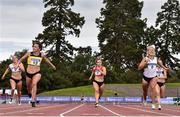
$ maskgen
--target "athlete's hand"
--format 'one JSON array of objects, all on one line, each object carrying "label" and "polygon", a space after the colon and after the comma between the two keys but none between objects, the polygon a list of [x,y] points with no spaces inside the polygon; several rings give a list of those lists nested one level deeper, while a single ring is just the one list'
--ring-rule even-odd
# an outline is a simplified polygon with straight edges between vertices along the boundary
[{"label": "athlete's hand", "polygon": [[90,77],[89,80],[92,80],[92,77]]},{"label": "athlete's hand", "polygon": [[1,80],[4,80],[5,78],[6,77],[1,77]]},{"label": "athlete's hand", "polygon": [[144,62],[147,64],[150,60],[148,57],[145,57]]},{"label": "athlete's hand", "polygon": [[57,67],[53,66],[53,69],[56,70],[56,68]]}]

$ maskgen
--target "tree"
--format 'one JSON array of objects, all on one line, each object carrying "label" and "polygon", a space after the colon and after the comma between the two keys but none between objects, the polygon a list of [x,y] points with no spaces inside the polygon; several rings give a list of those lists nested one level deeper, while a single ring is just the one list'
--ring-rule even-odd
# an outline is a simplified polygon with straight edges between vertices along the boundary
[{"label": "tree", "polygon": [[69,7],[74,5],[74,0],[43,0],[45,4],[45,8],[49,9],[44,13],[44,15],[42,21],[42,25],[45,27],[44,32],[37,35],[36,40],[37,40],[43,43],[45,47],[49,47],[50,49],[46,52],[48,52],[48,56],[52,56],[59,59],[59,57],[64,60],[70,60],[71,57],[69,56],[73,55],[73,52],[74,48],[65,38],[65,36],[70,35],[74,35],[77,37],[79,37],[80,31],[80,27],[81,29],[85,21],[84,19],[85,18],[80,16],[80,13],[77,13],[73,12],[71,8]]},{"label": "tree", "polygon": [[170,66],[171,68],[180,67],[180,59],[179,59],[173,55],[178,54],[179,54],[180,50],[180,6],[178,0],[169,0],[161,7],[162,11],[157,14],[158,18],[156,20],[156,27],[159,28],[159,32],[158,36],[155,40],[155,44],[157,45],[157,52],[161,58],[163,62]]},{"label": "tree", "polygon": [[105,8],[101,8],[101,17],[97,18],[96,21],[100,30],[100,32],[98,36],[99,44],[102,56],[117,70],[115,71],[123,72],[128,69],[132,69],[137,67],[137,63],[141,57],[142,51],[141,47],[140,49],[141,44],[144,34],[144,29],[146,26],[145,20],[140,19],[141,15],[141,11],[143,6],[143,2],[139,2],[138,0],[104,0],[103,3],[105,4]]}]

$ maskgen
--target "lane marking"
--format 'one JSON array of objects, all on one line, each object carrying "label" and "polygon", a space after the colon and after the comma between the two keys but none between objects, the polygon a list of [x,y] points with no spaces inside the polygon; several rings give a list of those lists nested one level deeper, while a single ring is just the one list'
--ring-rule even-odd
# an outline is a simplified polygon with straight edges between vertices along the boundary
[{"label": "lane marking", "polygon": [[170,116],[174,116],[176,115],[162,113],[158,112],[149,111],[142,109],[140,109],[132,107],[126,107],[118,105],[113,105],[115,106],[123,108],[125,108],[137,110],[150,113],[162,115]]},{"label": "lane marking", "polygon": [[117,116],[124,116],[122,115],[121,115],[105,107],[101,105],[99,105],[99,106],[108,111]]},{"label": "lane marking", "polygon": [[77,109],[83,106],[85,104],[81,104],[81,105],[75,107],[60,114],[59,115],[60,117],[64,117],[64,113],[65,114],[72,112],[72,111]]},{"label": "lane marking", "polygon": [[[162,106],[162,108],[160,109],[165,110],[168,110],[176,112],[180,112],[180,111],[176,110],[172,109],[174,108],[169,108],[166,106]],[[136,105],[135,107],[142,107],[137,105]],[[161,110],[160,110],[160,111],[161,111]]]},{"label": "lane marking", "polygon": [[66,105],[65,104],[61,105],[55,105],[51,106],[53,105],[49,106],[43,107],[45,106],[41,107],[38,107],[40,108],[36,107],[32,109],[29,109],[29,108],[25,110],[20,111],[16,111],[4,113],[5,115],[17,113],[26,112],[35,111],[39,110],[44,109],[52,108],[60,106],[60,107]]}]

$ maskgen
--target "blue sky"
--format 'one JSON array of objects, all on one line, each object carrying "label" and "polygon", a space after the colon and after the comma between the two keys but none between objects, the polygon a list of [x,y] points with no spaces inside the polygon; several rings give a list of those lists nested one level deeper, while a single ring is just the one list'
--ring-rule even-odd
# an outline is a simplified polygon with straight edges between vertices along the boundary
[{"label": "blue sky", "polygon": [[[43,31],[43,26],[42,28],[41,21],[42,17],[45,10],[42,1],[44,0],[0,0],[0,61],[6,59],[16,51],[20,51],[25,48],[31,50],[31,43],[32,41],[38,34],[39,33]],[[73,45],[77,47],[82,46],[92,46],[93,50],[98,50],[98,43],[97,36],[99,32],[99,31],[96,27],[95,18],[99,17],[100,15],[100,9],[103,7],[102,0],[75,0],[75,6],[73,6],[73,10],[77,12],[81,13],[82,16],[85,16],[86,21],[81,31],[80,37],[78,38],[71,36],[66,37],[69,42],[73,44]],[[144,0],[144,7],[142,11],[142,19],[147,18],[148,18],[148,25],[154,25],[156,17],[157,12],[159,12],[161,5],[167,0]]]}]

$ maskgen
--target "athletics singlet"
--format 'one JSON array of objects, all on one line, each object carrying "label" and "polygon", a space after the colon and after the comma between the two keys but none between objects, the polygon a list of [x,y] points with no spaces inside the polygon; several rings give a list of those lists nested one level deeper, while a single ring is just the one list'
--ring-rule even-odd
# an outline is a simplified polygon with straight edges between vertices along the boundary
[{"label": "athletics singlet", "polygon": [[100,70],[103,71],[103,67],[101,66],[95,66],[93,69],[93,71],[96,77],[97,76],[104,76],[100,71]]},{"label": "athletics singlet", "polygon": [[33,52],[31,52],[30,55],[27,60],[28,65],[40,66],[40,65],[42,61],[41,53],[40,52],[39,56],[37,56],[33,55]]},{"label": "athletics singlet", "polygon": [[156,74],[157,72],[157,77],[163,77],[164,75],[164,69],[162,68],[157,68]]},{"label": "athletics singlet", "polygon": [[143,75],[148,78],[152,78],[156,76],[157,74],[157,57],[152,58],[154,59],[150,59],[147,57],[145,58],[150,60],[148,62],[146,68],[145,67]]}]

